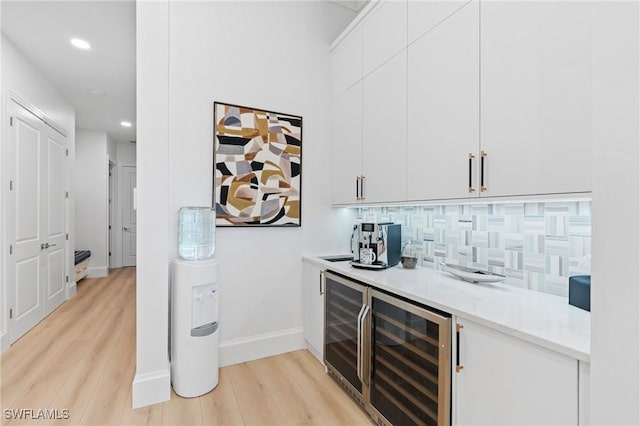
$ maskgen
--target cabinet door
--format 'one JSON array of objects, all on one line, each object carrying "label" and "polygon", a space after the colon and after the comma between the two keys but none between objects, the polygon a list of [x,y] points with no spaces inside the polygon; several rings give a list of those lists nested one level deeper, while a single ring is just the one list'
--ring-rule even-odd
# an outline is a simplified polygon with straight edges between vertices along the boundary
[{"label": "cabinet door", "polygon": [[456,381],[456,411],[457,425],[576,425],[578,410],[578,361],[574,359],[468,321],[458,319],[458,323],[464,327],[459,331],[459,357],[458,362],[463,368],[453,376]]},{"label": "cabinet door", "polygon": [[590,389],[591,385],[590,374],[590,363],[579,361],[579,426],[587,426],[591,425],[590,417],[591,395]]},{"label": "cabinet door", "polygon": [[346,39],[331,55],[331,68],[332,98],[341,94],[347,89],[362,79],[362,30],[357,30]]},{"label": "cabinet door", "polygon": [[333,138],[332,149],[332,200],[334,204],[356,203],[356,176],[361,176],[362,170],[362,83],[360,82],[333,100],[332,109]]},{"label": "cabinet door", "polygon": [[372,16],[364,23],[362,28],[363,36],[363,48],[362,52],[363,70],[364,77],[391,58],[397,53],[406,47],[407,43],[407,0],[386,0],[374,11]]},{"label": "cabinet door", "polygon": [[477,158],[470,159],[469,154],[477,155],[479,141],[479,4],[474,0],[408,48],[408,137],[407,194],[409,200],[420,200],[477,197]]},{"label": "cabinet door", "polygon": [[303,316],[304,335],[307,345],[307,349],[318,359],[323,362],[322,356],[323,350],[324,302],[322,276],[323,272],[321,268],[309,263],[303,262],[303,279],[302,283],[303,289],[303,301],[304,311]]},{"label": "cabinet door", "polygon": [[470,0],[442,0],[436,1],[414,0],[409,0],[407,17],[408,27],[408,43],[410,44],[417,39],[447,19]]},{"label": "cabinet door", "polygon": [[484,180],[487,190],[481,195],[496,196],[579,192],[590,191],[591,157],[591,4],[587,2],[558,1],[542,2],[483,2],[481,11],[481,148],[486,151]]},{"label": "cabinet door", "polygon": [[407,134],[406,127],[407,119],[406,50],[397,55],[363,80],[363,148],[364,202],[389,202],[406,200],[406,148]]}]

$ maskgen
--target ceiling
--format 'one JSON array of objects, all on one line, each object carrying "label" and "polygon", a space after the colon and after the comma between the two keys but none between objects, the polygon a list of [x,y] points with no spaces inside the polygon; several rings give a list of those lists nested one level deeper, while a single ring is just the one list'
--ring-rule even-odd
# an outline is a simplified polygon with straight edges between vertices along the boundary
[{"label": "ceiling", "polygon": [[[117,142],[136,141],[135,56],[135,1],[13,1],[1,0],[1,31],[53,84],[76,109],[76,127],[107,132]],[[90,50],[82,51],[70,45],[70,38],[82,38],[91,44]],[[121,120],[133,123],[129,129],[120,125]]]},{"label": "ceiling", "polygon": [[[135,58],[136,35],[135,28],[135,1],[129,0],[95,1],[46,1],[2,0],[0,4],[1,10],[1,28],[6,37],[48,78],[76,109],[76,127],[107,132],[117,142],[136,141]],[[327,0],[333,3],[357,12],[366,4],[368,0]],[[70,38],[81,38],[91,44],[91,50],[82,51],[70,45]],[[121,120],[133,123],[130,128],[121,127]]]}]

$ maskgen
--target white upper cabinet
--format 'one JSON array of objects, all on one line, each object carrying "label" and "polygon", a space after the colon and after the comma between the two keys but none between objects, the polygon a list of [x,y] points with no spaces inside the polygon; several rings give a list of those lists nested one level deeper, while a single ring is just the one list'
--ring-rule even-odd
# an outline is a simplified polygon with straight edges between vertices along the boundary
[{"label": "white upper cabinet", "polygon": [[363,79],[363,192],[364,202],[406,201],[406,178],[407,132],[406,127],[407,115],[407,57],[405,49],[372,73]]},{"label": "white upper cabinet", "polygon": [[592,56],[591,51],[592,3],[567,1],[493,1],[465,0],[423,1],[383,0],[368,5],[332,53],[334,136],[334,204],[374,203],[535,195],[587,193],[591,191]]},{"label": "white upper cabinet", "polygon": [[331,59],[331,68],[332,96],[334,98],[362,79],[362,31],[359,29],[352,34],[339,46],[332,52]]},{"label": "white upper cabinet", "polygon": [[475,1],[466,5],[443,23],[408,47],[408,140],[407,191],[409,200],[420,200],[477,197],[479,192],[477,185],[477,157],[479,143],[479,2]]},{"label": "white upper cabinet", "polygon": [[530,194],[570,193],[591,191],[591,4],[587,2],[517,2],[482,2],[481,13],[481,149],[486,152],[483,196],[504,196]]},{"label": "white upper cabinet", "polygon": [[408,27],[408,43],[410,44],[417,39],[440,23],[441,23],[463,6],[471,0],[408,0],[408,15],[407,19]]},{"label": "white upper cabinet", "polygon": [[362,28],[362,37],[363,35],[362,47],[363,75],[367,75],[397,53],[405,48],[407,44],[407,34],[406,30],[407,22],[407,4],[406,0],[387,0],[377,7],[372,16],[367,19]]},{"label": "white upper cabinet", "polygon": [[331,175],[332,181],[332,203],[337,204],[343,204],[356,203],[358,195],[356,185],[360,183],[356,179],[362,174],[362,120],[363,102],[362,82],[358,82],[332,101],[332,171]]}]

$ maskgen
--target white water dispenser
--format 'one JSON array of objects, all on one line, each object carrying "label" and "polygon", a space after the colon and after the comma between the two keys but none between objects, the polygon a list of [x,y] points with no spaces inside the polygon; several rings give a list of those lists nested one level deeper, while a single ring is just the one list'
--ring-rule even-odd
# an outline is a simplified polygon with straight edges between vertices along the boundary
[{"label": "white water dispenser", "polygon": [[172,262],[172,298],[171,357],[171,382],[176,393],[183,397],[196,397],[208,393],[218,384],[219,372],[218,291],[218,261],[213,259],[198,261],[191,261],[175,258]]}]

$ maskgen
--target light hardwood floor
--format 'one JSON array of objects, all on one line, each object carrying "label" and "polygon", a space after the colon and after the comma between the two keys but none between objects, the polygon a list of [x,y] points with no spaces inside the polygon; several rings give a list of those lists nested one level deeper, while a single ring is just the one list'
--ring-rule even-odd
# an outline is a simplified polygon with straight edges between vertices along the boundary
[{"label": "light hardwood floor", "polygon": [[[212,392],[198,398],[185,399],[173,394],[170,401],[135,410],[131,410],[131,385],[135,371],[135,267],[111,270],[108,278],[81,280],[76,297],[65,303],[15,343],[0,359],[0,397],[2,424],[127,425],[304,425],[372,425],[368,417],[324,372],[322,365],[307,351],[303,350],[221,368],[219,384]],[[70,418],[65,420],[22,420],[7,418],[5,409],[32,409],[69,410]]]}]

